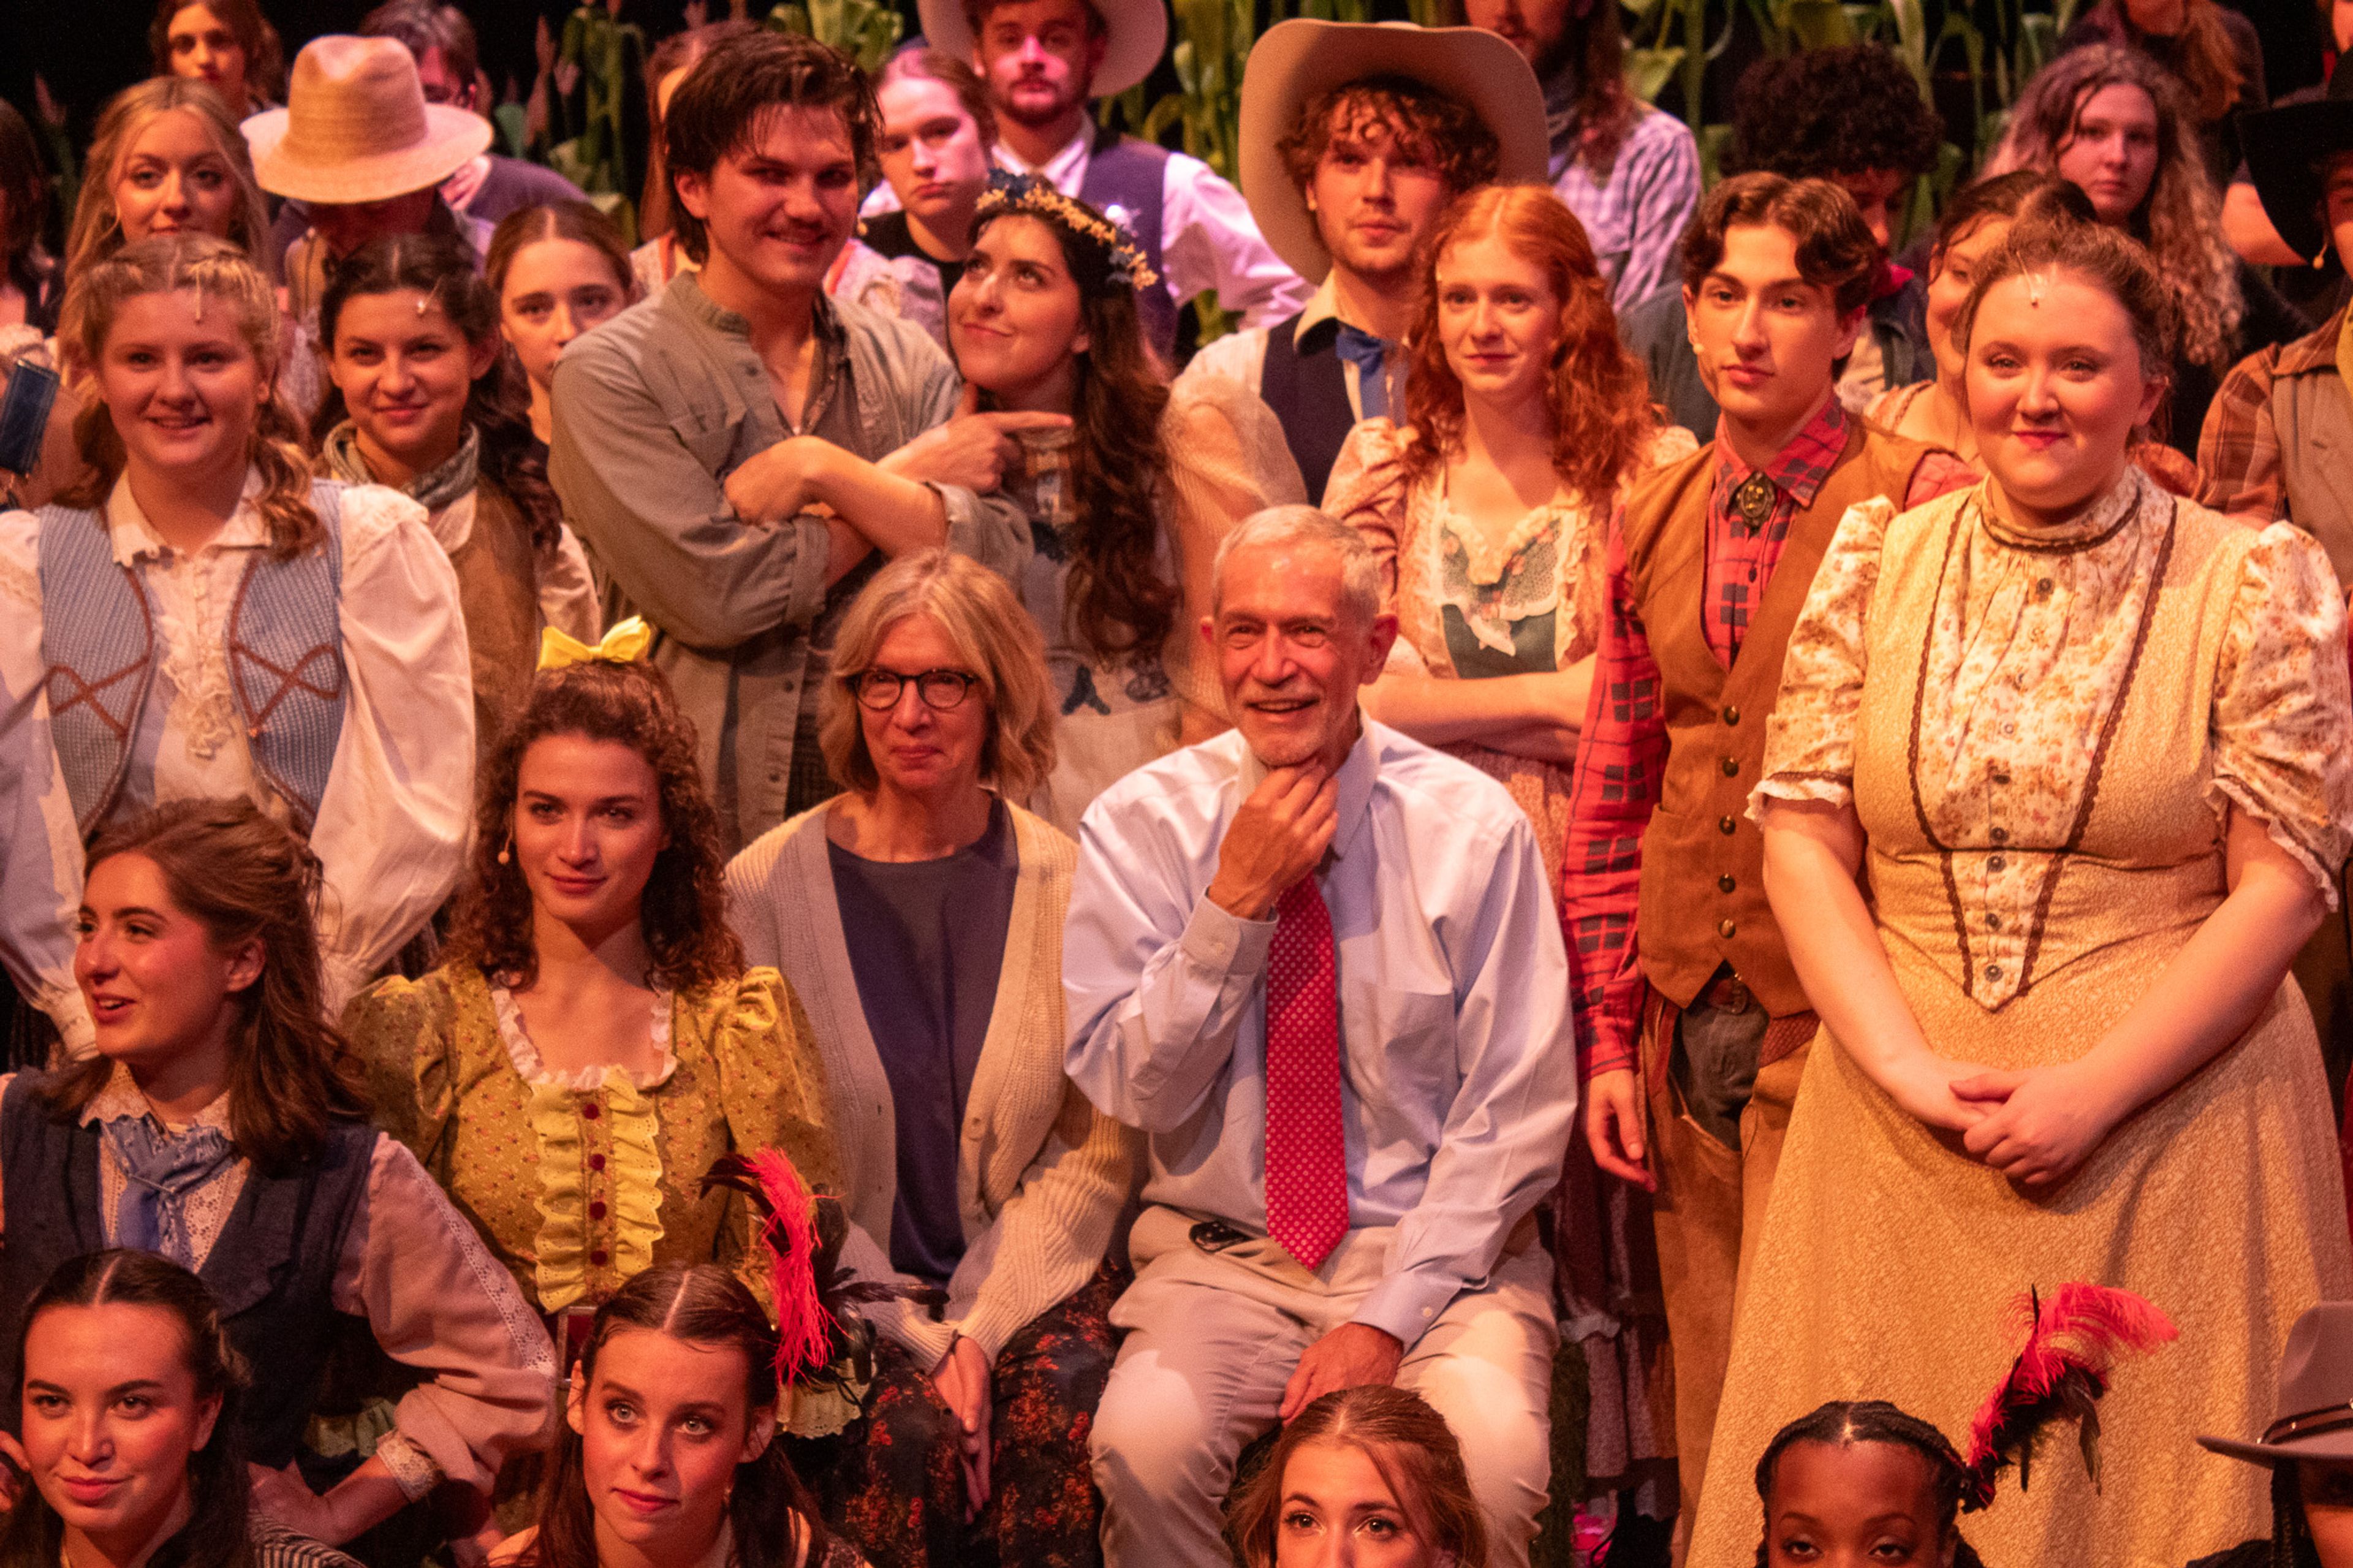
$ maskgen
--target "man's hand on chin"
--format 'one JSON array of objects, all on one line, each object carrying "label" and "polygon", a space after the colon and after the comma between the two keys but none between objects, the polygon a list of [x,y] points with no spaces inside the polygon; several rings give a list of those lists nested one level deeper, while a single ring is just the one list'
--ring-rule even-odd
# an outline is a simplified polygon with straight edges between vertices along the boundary
[{"label": "man's hand on chin", "polygon": [[1316,1398],[1335,1391],[1367,1384],[1392,1384],[1402,1358],[1402,1343],[1388,1331],[1353,1321],[1335,1328],[1306,1349],[1287,1384],[1279,1414],[1285,1424]]}]

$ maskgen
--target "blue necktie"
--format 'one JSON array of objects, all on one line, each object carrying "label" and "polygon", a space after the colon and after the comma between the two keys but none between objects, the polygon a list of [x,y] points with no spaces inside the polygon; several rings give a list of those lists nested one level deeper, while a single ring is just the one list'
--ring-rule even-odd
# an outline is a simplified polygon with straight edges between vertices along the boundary
[{"label": "blue necktie", "polygon": [[1361,416],[1367,419],[1385,416],[1390,413],[1386,370],[1387,356],[1396,344],[1343,321],[1338,327],[1335,349],[1341,358],[1359,370],[1358,389]]}]

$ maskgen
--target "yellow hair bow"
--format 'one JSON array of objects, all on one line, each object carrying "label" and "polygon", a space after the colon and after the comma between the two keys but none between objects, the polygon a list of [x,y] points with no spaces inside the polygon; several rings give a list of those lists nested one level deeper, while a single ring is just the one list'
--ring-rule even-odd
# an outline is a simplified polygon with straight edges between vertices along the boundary
[{"label": "yellow hair bow", "polygon": [[655,634],[640,616],[633,616],[612,626],[595,646],[587,645],[552,626],[543,629],[536,668],[544,671],[589,661],[633,662],[645,657]]}]

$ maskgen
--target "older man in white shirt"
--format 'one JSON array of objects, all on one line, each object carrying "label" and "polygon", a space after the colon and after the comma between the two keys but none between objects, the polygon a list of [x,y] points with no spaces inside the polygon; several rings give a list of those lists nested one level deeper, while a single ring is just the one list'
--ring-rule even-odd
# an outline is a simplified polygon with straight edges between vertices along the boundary
[{"label": "older man in white shirt", "polygon": [[987,84],[999,129],[995,161],[1008,171],[1039,174],[1069,196],[1088,202],[1130,229],[1161,283],[1142,292],[1138,305],[1147,338],[1166,360],[1174,354],[1178,307],[1198,294],[1214,290],[1219,306],[1256,327],[1290,315],[1303,307],[1312,290],[1267,245],[1240,192],[1198,159],[1098,127],[1091,101],[1115,95],[1144,81],[1156,67],[1167,43],[1167,13],[1161,0],[919,0],[926,42],[973,65]]},{"label": "older man in white shirt", "polygon": [[1574,1120],[1576,1087],[1567,964],[1556,909],[1529,824],[1500,785],[1474,769],[1361,716],[1356,692],[1379,671],[1397,626],[1378,611],[1377,567],[1355,531],[1314,509],[1290,506],[1255,514],[1221,546],[1207,639],[1238,728],[1139,770],[1101,795],[1086,815],[1065,940],[1070,1076],[1102,1110],[1149,1134],[1145,1206],[1130,1241],[1138,1277],[1113,1314],[1128,1334],[1096,1419],[1092,1447],[1112,1568],[1227,1564],[1219,1506],[1243,1444],[1327,1392],[1370,1382],[1417,1390],[1452,1424],[1495,1540],[1494,1563],[1523,1564],[1549,1475],[1547,1404],[1556,1328],[1533,1209],[1554,1184]]}]

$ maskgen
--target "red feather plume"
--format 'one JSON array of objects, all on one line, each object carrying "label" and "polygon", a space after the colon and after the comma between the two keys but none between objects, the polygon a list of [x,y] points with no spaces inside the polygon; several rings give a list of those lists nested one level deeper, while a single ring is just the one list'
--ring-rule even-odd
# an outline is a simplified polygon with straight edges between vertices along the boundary
[{"label": "red feather plume", "polygon": [[736,1184],[756,1184],[760,1222],[756,1239],[768,1256],[779,1339],[776,1368],[781,1386],[791,1387],[802,1373],[824,1367],[831,1358],[835,1320],[820,1300],[816,1266],[818,1248],[816,1202],[788,1158],[774,1148],[765,1148],[734,1158]]},{"label": "red feather plume", "polygon": [[1991,1502],[1999,1473],[2014,1462],[2024,1490],[2036,1443],[2053,1421],[2075,1420],[2087,1473],[2097,1487],[2099,1424],[2095,1405],[2107,1388],[2112,1363],[2121,1352],[2145,1352],[2179,1337],[2176,1327],[2157,1306],[2129,1291],[2074,1281],[2062,1286],[2046,1302],[2031,1290],[2016,1303],[2026,1340],[2008,1376],[1988,1399],[1972,1422],[1966,1462],[1970,1485],[1964,1506],[1973,1510]]}]

